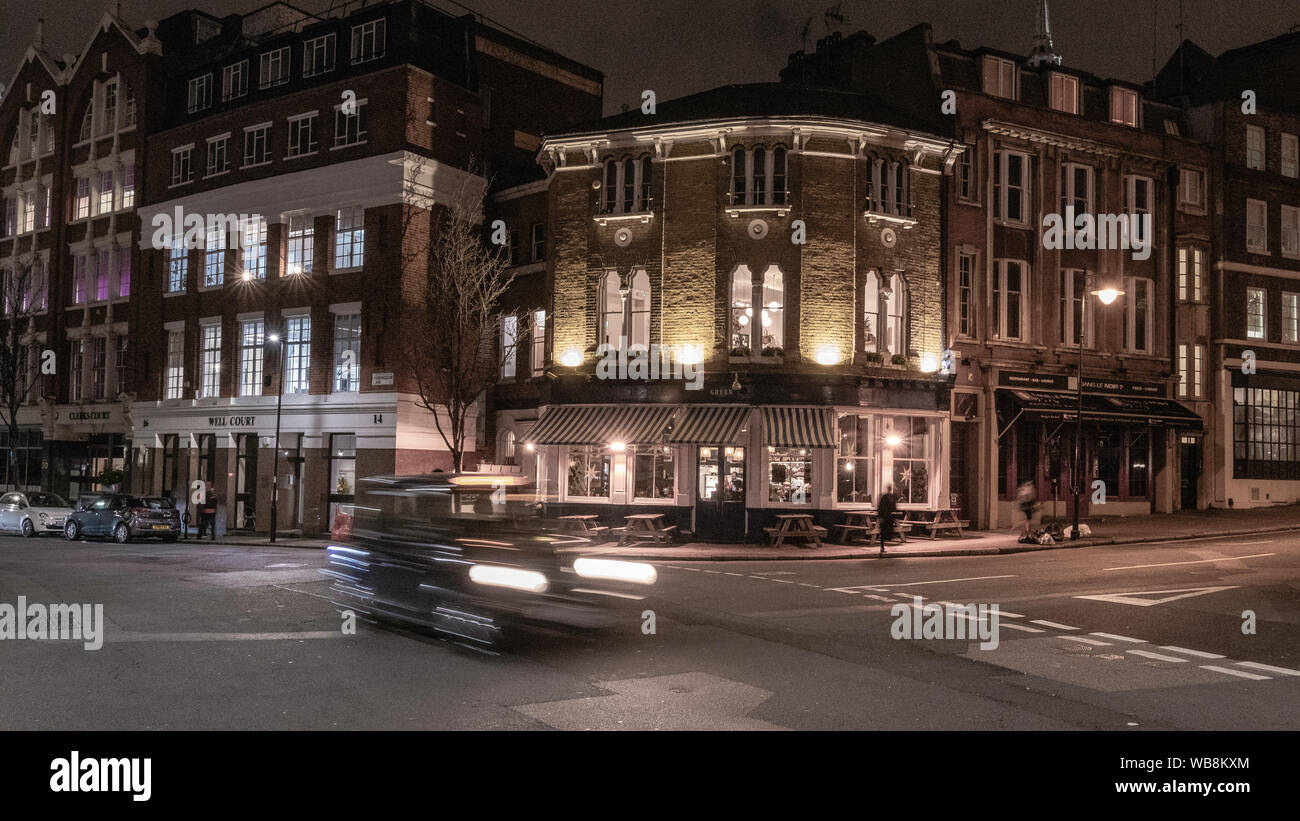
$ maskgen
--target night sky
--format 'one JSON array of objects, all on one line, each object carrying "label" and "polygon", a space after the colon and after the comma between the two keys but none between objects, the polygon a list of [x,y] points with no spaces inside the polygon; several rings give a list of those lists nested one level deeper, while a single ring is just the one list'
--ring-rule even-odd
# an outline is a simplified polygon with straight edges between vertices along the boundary
[{"label": "night sky", "polygon": [[[789,53],[802,47],[800,33],[810,16],[809,51],[828,30],[823,16],[836,0],[466,0],[466,4],[503,26],[606,73],[606,113],[617,113],[622,105],[639,106],[641,89],[653,89],[662,101],[727,83],[776,81]],[[1151,77],[1153,46],[1161,64],[1178,42],[1179,0],[1058,0],[1050,4],[1055,45],[1065,64],[1107,76],[1143,82]],[[847,34],[864,28],[880,41],[922,21],[931,23],[937,42],[957,38],[967,49],[982,45],[1027,55],[1031,48],[1036,0],[843,0],[838,4],[845,21],[830,26]],[[0,82],[9,82],[34,34],[36,17],[46,17],[47,50],[56,55],[83,49],[96,22],[109,5],[101,0],[0,0]],[[1300,24],[1300,3],[1295,0],[1183,0],[1185,35],[1213,54],[1281,34]],[[218,14],[252,11],[269,0],[122,0],[123,16],[134,25],[192,7]],[[297,6],[317,13],[340,3],[329,0],[298,0]],[[455,10],[456,6],[441,0],[438,5]]]}]

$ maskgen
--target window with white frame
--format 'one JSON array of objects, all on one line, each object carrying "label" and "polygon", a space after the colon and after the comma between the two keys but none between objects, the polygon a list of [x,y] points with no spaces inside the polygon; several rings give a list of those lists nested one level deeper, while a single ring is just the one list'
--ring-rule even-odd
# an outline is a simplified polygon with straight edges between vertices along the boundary
[{"label": "window with white frame", "polygon": [[987,55],[983,59],[983,90],[987,94],[1012,100],[1017,99],[1018,76],[1018,69],[1015,62],[1004,58]]},{"label": "window with white frame", "polygon": [[662,503],[675,497],[675,466],[672,449],[666,445],[659,447],[639,447],[634,449],[633,482],[633,498],[639,500],[654,500]]},{"label": "window with white frame", "polygon": [[287,273],[291,275],[309,273],[312,269],[314,242],[314,227],[312,214],[293,214],[289,216],[288,231]]},{"label": "window with white frame", "polygon": [[135,167],[133,163],[124,164],[122,174],[121,201],[121,208],[126,209],[130,209],[134,207],[135,190]]},{"label": "window with white frame", "polygon": [[970,202],[978,202],[980,198],[978,188],[976,146],[971,144],[964,144],[964,150],[960,157],[958,168],[958,191],[959,199]]},{"label": "window with white frame", "polygon": [[1061,167],[1060,184],[1060,205],[1062,218],[1067,213],[1067,209],[1072,207],[1076,219],[1080,214],[1093,214],[1094,190],[1094,170],[1091,166],[1074,163],[1063,163]]},{"label": "window with white frame", "polygon": [[183,329],[168,330],[167,353],[165,387],[165,399],[183,399],[184,383],[184,355],[185,333]]},{"label": "window with white frame", "polygon": [[358,392],[360,388],[360,363],[361,317],[360,313],[335,314],[334,325],[334,367],[333,392]]},{"label": "window with white frame", "polygon": [[1261,200],[1246,199],[1246,251],[1268,254],[1267,203]]},{"label": "window with white frame", "polygon": [[1204,251],[1200,247],[1190,246],[1179,246],[1177,251],[1178,269],[1178,297],[1180,301],[1200,302],[1202,298],[1202,277],[1204,261]]},{"label": "window with white frame", "polygon": [[878,353],[888,358],[905,354],[905,319],[906,287],[902,276],[896,273],[885,277],[873,269],[866,274],[864,297],[863,324],[864,350],[870,353]]},{"label": "window with white frame", "polygon": [[117,254],[118,263],[116,297],[129,297],[131,284],[131,250],[129,246],[118,247]]},{"label": "window with white frame", "polygon": [[1266,133],[1263,127],[1252,125],[1246,125],[1246,165],[1248,169],[1265,170],[1266,164]]},{"label": "window with white frame", "polygon": [[109,298],[109,287],[111,272],[112,252],[107,249],[101,249],[96,256],[95,283],[94,300],[103,302]]},{"label": "window with white frame", "polygon": [[1139,222],[1135,238],[1136,242],[1145,242],[1148,238],[1144,237],[1142,232],[1147,228],[1146,224],[1152,213],[1154,184],[1152,179],[1147,177],[1134,175],[1125,175],[1125,188],[1124,209],[1127,214],[1139,215]]},{"label": "window with white frame", "polygon": [[968,337],[974,337],[976,331],[974,289],[975,269],[976,259],[975,255],[967,253],[958,253],[957,309],[958,335]]},{"label": "window with white frame", "polygon": [[198,77],[190,79],[188,84],[187,107],[188,113],[193,113],[210,107],[212,99],[212,74],[208,73]]},{"label": "window with white frame", "polygon": [[84,254],[77,254],[73,259],[73,285],[72,292],[74,304],[81,304],[87,301],[87,281],[88,255]]},{"label": "window with white frame", "polygon": [[317,141],[315,135],[316,112],[294,116],[288,120],[288,143],[287,158],[293,158],[305,156],[315,153],[317,146]]},{"label": "window with white frame", "polygon": [[229,133],[207,139],[207,153],[206,176],[213,176],[226,173],[229,169]]},{"label": "window with white frame", "polygon": [[226,254],[226,237],[224,226],[210,224],[207,226],[204,261],[204,287],[213,287],[222,285],[224,281]]},{"label": "window with white frame", "polygon": [[112,344],[114,364],[114,381],[116,394],[128,391],[127,376],[127,353],[128,341],[125,336],[115,336]]},{"label": "window with white frame", "polygon": [[876,417],[868,414],[847,414],[839,416],[837,421],[838,439],[836,466],[836,502],[850,504],[870,504],[877,498],[878,481],[877,470],[877,444],[874,433]]},{"label": "window with white frame", "polygon": [[1204,208],[1204,172],[1197,169],[1180,168],[1179,177],[1179,203],[1182,208],[1200,209]]},{"label": "window with white frame", "polygon": [[1261,288],[1246,288],[1246,334],[1248,339],[1266,339],[1267,335],[1266,314],[1267,299],[1265,290]]},{"label": "window with white frame", "polygon": [[303,394],[309,392],[311,323],[309,315],[288,316],[285,321],[286,337],[284,341],[286,358],[285,363],[285,393],[290,394]]},{"label": "window with white frame", "polygon": [[98,203],[97,214],[104,214],[113,212],[114,194],[114,176],[112,170],[107,170],[99,172],[98,179]]},{"label": "window with white frame", "polygon": [[290,46],[285,46],[260,54],[259,88],[263,89],[287,83],[290,78]]},{"label": "window with white frame", "polygon": [[546,224],[543,222],[535,222],[530,227],[531,260],[534,262],[544,261],[546,256]]},{"label": "window with white frame", "polygon": [[239,344],[239,396],[260,396],[262,392],[265,343],[265,320],[258,319],[239,322],[240,339]]},{"label": "window with white frame", "polygon": [[624,324],[624,296],[621,292],[621,280],[617,271],[609,270],[602,279],[599,304],[601,343],[616,350],[620,347],[622,339],[625,335]]},{"label": "window with white frame", "polygon": [[[171,185],[175,186],[191,182],[193,178],[192,158],[193,146],[190,145],[172,150]],[[89,187],[89,182],[87,178],[87,194]]]},{"label": "window with white frame", "polygon": [[102,90],[104,103],[103,116],[101,124],[101,133],[110,134],[115,131],[118,107],[118,85],[116,79],[111,79],[104,83]]},{"label": "window with white frame", "polygon": [[1203,398],[1204,395],[1203,388],[1202,376],[1204,372],[1204,356],[1205,346],[1197,344],[1192,347],[1193,352],[1192,371],[1192,389],[1194,398]]},{"label": "window with white frame", "polygon": [[628,339],[628,351],[648,350],[650,339],[651,311],[651,290],[649,276],[645,269],[637,269],[631,279],[631,287],[628,303],[628,319],[630,332]]},{"label": "window with white frame", "polygon": [[264,164],[270,162],[269,149],[269,137],[271,129],[271,123],[245,128],[244,168]]},{"label": "window with white frame", "polygon": [[1282,175],[1294,178],[1300,177],[1300,139],[1294,134],[1282,133],[1280,143],[1280,171]]},{"label": "window with white frame", "polygon": [[[34,230],[36,222],[36,198],[33,192],[21,192],[19,196],[22,207],[20,214],[20,220],[19,233],[26,233]],[[109,194],[109,206],[111,211],[111,172],[109,172],[110,185]]]},{"label": "window with white frame", "polygon": [[544,372],[545,362],[545,350],[546,310],[541,309],[533,311],[533,321],[531,331],[531,372],[533,376],[539,376]]},{"label": "window with white frame", "polygon": [[92,136],[92,132],[94,116],[94,102],[92,98],[85,106],[80,124],[78,135],[78,142],[84,142],[90,140]]},{"label": "window with white frame", "polygon": [[1112,86],[1110,96],[1110,122],[1131,127],[1138,127],[1139,120],[1138,101],[1138,93],[1131,89]]},{"label": "window with white frame", "polygon": [[756,146],[748,149],[738,146],[732,152],[732,181],[731,204],[736,206],[751,205],[755,206],[784,205],[787,201],[787,150],[781,146]]},{"label": "window with white frame", "polygon": [[248,89],[248,60],[245,59],[223,68],[222,94],[221,98],[223,102],[244,96]]},{"label": "window with white frame", "polygon": [[84,391],[85,361],[88,343],[84,337],[72,340],[71,349],[72,353],[70,371],[71,378],[70,391],[72,401],[76,402],[83,401],[86,397]]},{"label": "window with white frame", "polygon": [[1025,330],[1027,322],[1025,315],[1027,280],[1027,263],[1018,260],[998,259],[994,261],[992,289],[992,332],[996,339],[1027,341]]},{"label": "window with white frame", "polygon": [[1281,205],[1281,253],[1286,256],[1300,258],[1300,207]]},{"label": "window with white frame", "polygon": [[909,416],[884,417],[883,422],[893,424],[885,430],[885,436],[897,437],[898,444],[889,445],[887,457],[892,466],[890,473],[894,490],[899,502],[903,504],[925,504],[929,502],[932,467],[931,462],[935,449],[930,430],[930,420],[925,417]]},{"label": "window with white frame", "polygon": [[335,58],[335,34],[331,33],[305,41],[303,49],[303,77],[307,78],[333,70]]},{"label": "window with white frame", "polygon": [[1178,343],[1178,377],[1177,392],[1178,398],[1186,398],[1189,394],[1190,373],[1189,346],[1184,343]]},{"label": "window with white frame", "polygon": [[168,271],[168,292],[185,292],[188,282],[188,250],[184,244],[184,234],[178,233],[171,238],[167,261]]},{"label": "window with white frame", "polygon": [[565,488],[567,498],[608,498],[611,492],[613,469],[611,451],[607,448],[591,446],[569,448]]},{"label": "window with white frame", "polygon": [[501,317],[500,349],[500,377],[502,381],[513,380],[516,376],[517,351],[519,337],[518,316],[512,314]]},{"label": "window with white frame", "polygon": [[911,217],[911,206],[908,182],[910,174],[908,164],[890,158],[868,155],[866,159],[864,187],[866,196],[866,210],[872,213]]},{"label": "window with white frame", "polygon": [[1284,292],[1281,299],[1282,317],[1282,342],[1287,343],[1295,343],[1300,342],[1300,294],[1292,292]]},{"label": "window with white frame", "polygon": [[245,279],[265,279],[267,266],[267,255],[268,227],[267,222],[261,215],[252,215],[244,226],[243,241],[243,273]]},{"label": "window with white frame", "polygon": [[813,458],[811,449],[794,447],[769,447],[767,451],[768,471],[768,502],[809,505],[815,503],[811,491],[814,485],[813,476]]},{"label": "window with white frame", "polygon": [[352,103],[351,112],[346,114],[342,105],[335,106],[336,120],[336,127],[334,147],[338,148],[363,144],[366,140],[367,134],[362,124],[363,110],[368,100],[360,99]]},{"label": "window with white frame", "polygon": [[993,181],[994,185],[993,198],[994,219],[1001,222],[1017,224],[1027,224],[1027,204],[1026,199],[1028,188],[1029,156],[1021,152],[1006,150],[998,150],[994,155]]},{"label": "window with white frame", "polygon": [[1056,110],[1072,114],[1078,114],[1078,80],[1075,76],[1054,72],[1051,75],[1051,107]]},{"label": "window with white frame", "polygon": [[651,208],[651,191],[652,165],[650,157],[646,155],[638,160],[630,157],[606,160],[604,175],[605,180],[602,201],[602,213],[607,214],[647,213]]},{"label": "window with white frame", "polygon": [[336,270],[359,268],[364,265],[364,242],[365,238],[364,219],[364,209],[358,206],[339,209],[336,216],[335,239],[335,253],[334,266]]},{"label": "window with white frame", "polygon": [[211,398],[220,396],[222,327],[217,321],[201,325],[200,374],[200,389],[199,398]]},{"label": "window with white frame", "polygon": [[[1088,295],[1088,277],[1086,271],[1077,269],[1063,269],[1060,273],[1060,297],[1058,310],[1060,338],[1063,345],[1092,347],[1094,343],[1091,327],[1085,327],[1085,301]],[[1093,314],[1088,314],[1087,319],[1091,319]]]},{"label": "window with white frame", "polygon": [[385,52],[385,20],[382,18],[353,26],[351,32],[351,63],[356,64],[383,57]]},{"label": "window with white frame", "polygon": [[1154,308],[1155,294],[1152,280],[1144,278],[1134,278],[1130,277],[1123,297],[1126,317],[1123,349],[1136,352],[1151,353],[1152,343],[1154,331]]}]

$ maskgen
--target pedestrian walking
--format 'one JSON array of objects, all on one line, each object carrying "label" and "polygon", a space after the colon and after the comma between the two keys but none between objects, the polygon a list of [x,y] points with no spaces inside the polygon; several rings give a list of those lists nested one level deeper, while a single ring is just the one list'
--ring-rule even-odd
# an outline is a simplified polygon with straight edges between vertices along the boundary
[{"label": "pedestrian walking", "polygon": [[198,537],[201,541],[211,529],[212,539],[215,542],[215,519],[217,508],[217,502],[215,489],[211,482],[204,481],[204,499],[199,508],[199,526]]},{"label": "pedestrian walking", "polygon": [[1025,516],[1024,534],[1029,534],[1032,530],[1031,524],[1037,504],[1037,493],[1033,481],[1026,481],[1019,485],[1017,493],[1017,503]]},{"label": "pedestrian walking", "polygon": [[892,485],[888,485],[879,498],[877,504],[877,511],[879,522],[879,528],[881,541],[880,556],[884,557],[886,540],[893,540],[897,536],[895,520],[898,511],[897,498],[894,493]]}]

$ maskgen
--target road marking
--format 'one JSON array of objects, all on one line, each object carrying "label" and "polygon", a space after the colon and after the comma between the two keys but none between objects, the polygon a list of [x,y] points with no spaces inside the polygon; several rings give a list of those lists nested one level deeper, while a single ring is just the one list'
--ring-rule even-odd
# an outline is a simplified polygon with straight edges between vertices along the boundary
[{"label": "road marking", "polygon": [[1177,652],[1202,658],[1213,659],[1221,659],[1226,657],[1222,655],[1183,648],[1176,646],[1162,646],[1161,649],[1167,650],[1173,652]]},{"label": "road marking", "polygon": [[999,614],[1001,617],[1020,618],[1025,618],[1024,614],[1020,614],[999,610]]},{"label": "road marking", "polygon": [[887,585],[888,588],[892,588],[906,586],[914,586],[978,580],[985,580],[1014,578],[1017,576],[1013,575],[1004,575],[980,577],[973,577],[937,580],[914,582],[910,583],[894,584]]},{"label": "road marking", "polygon": [[[1189,588],[1169,590],[1146,591],[1082,596],[1076,596],[1073,598],[1123,604],[1144,607],[1148,607],[1173,601],[1231,589],[1235,589],[1239,586],[1218,586],[1202,588]],[[1162,594],[1176,594],[1153,599],[1137,597],[1159,595]]]},{"label": "road marking", "polygon": [[729,571],[724,573],[727,575],[739,577],[743,577],[747,574],[732,572]]},{"label": "road marking", "polygon": [[1008,628],[1025,632],[1036,633],[1043,633],[1047,631],[1041,629],[1028,627],[1012,623],[1006,623],[1004,624],[1000,623],[1000,627]]},{"label": "road marking", "polygon": [[188,642],[269,640],[276,641],[337,638],[346,636],[340,629],[329,631],[315,631],[264,633],[126,633],[106,636],[107,642]]},{"label": "road marking", "polygon": [[1072,631],[1080,628],[1061,624],[1045,620],[1031,620],[1032,623],[1058,629]]},{"label": "road marking", "polygon": [[1231,556],[1220,558],[1201,560],[1195,560],[1176,562],[1130,566],[1104,568],[1103,571],[1135,569],[1141,569],[1172,566],[1240,560],[1272,556],[1277,555],[1274,553],[1267,553],[1263,554],[1255,554],[1243,556]]},{"label": "road marking", "polygon": [[1079,642],[1090,645],[1099,646],[1111,646],[1111,642],[1106,642],[1081,636],[1064,636],[1060,637],[1070,641]]},{"label": "road marking", "polygon": [[1253,662],[1235,662],[1239,666],[1246,667],[1257,670],[1288,676],[1300,676],[1300,671]]},{"label": "road marking", "polygon": [[1121,641],[1133,643],[1147,643],[1145,640],[1101,632],[1092,632],[1091,635]]},{"label": "road marking", "polygon": [[791,580],[771,578],[766,580],[778,583],[783,583],[791,584],[795,583]]},{"label": "road marking", "polygon": [[693,572],[701,572],[699,568],[689,567],[683,566],[675,568],[676,569],[685,570]]},{"label": "road marking", "polygon": [[813,588],[820,588],[820,586],[812,583],[800,582],[798,585]]},{"label": "road marking", "polygon": [[1148,651],[1134,649],[1125,651],[1131,654],[1168,662],[1173,662],[1186,663],[1187,659],[1160,654]]},{"label": "road marking", "polygon": [[867,590],[878,592],[885,592],[883,588],[877,585],[862,585],[860,586],[843,587],[833,588],[828,588],[828,590],[856,595],[858,594],[858,591]]},{"label": "road marking", "polygon": [[702,572],[710,574],[720,574],[723,572],[721,571],[720,571],[704,569],[700,572]]},{"label": "road marking", "polygon": [[1201,668],[1208,670],[1251,680],[1268,680],[1272,677],[1267,676],[1257,675],[1224,667],[1209,665],[1201,665]]}]

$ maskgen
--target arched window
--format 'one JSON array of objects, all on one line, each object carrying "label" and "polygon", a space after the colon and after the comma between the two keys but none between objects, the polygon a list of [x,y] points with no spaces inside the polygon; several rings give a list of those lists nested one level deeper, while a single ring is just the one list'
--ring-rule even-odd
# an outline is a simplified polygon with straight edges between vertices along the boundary
[{"label": "arched window", "polygon": [[874,270],[867,273],[864,297],[864,351],[879,353],[887,357],[905,353],[906,285],[902,277],[896,273],[883,278]]},{"label": "arched window", "polygon": [[868,352],[876,352],[880,351],[878,336],[880,332],[880,281],[877,272],[873,270],[867,272],[864,299],[863,331],[864,345],[864,350]]},{"label": "arched window", "polygon": [[780,205],[785,205],[787,200],[786,183],[786,149],[782,147],[776,147],[773,152],[772,190],[773,204]]},{"label": "arched window", "polygon": [[118,98],[118,86],[117,79],[106,81],[103,87],[104,108],[101,126],[103,133],[108,134],[114,132],[117,126]]},{"label": "arched window", "polygon": [[886,295],[885,306],[885,329],[884,338],[890,355],[905,354],[905,338],[904,329],[905,319],[906,287],[902,277],[898,274],[894,274],[889,279],[889,289]]},{"label": "arched window", "polygon": [[651,208],[651,191],[652,169],[652,161],[650,155],[646,155],[641,158],[640,167],[640,209],[648,212]]},{"label": "arched window", "polygon": [[783,273],[777,265],[770,265],[764,273],[761,304],[762,348],[784,348],[784,294]]},{"label": "arched window", "polygon": [[623,299],[620,293],[620,278],[617,272],[612,270],[607,272],[602,282],[600,297],[600,336],[602,344],[607,344],[616,349],[620,346],[624,331],[624,312]]},{"label": "arched window", "polygon": [[606,161],[605,172],[604,195],[604,204],[603,209],[604,213],[610,214],[614,213],[617,199],[617,189],[618,165],[615,160],[611,159]]},{"label": "arched window", "polygon": [[753,351],[752,321],[753,311],[752,276],[747,266],[740,264],[733,273],[731,284],[730,333],[730,349],[744,348]]},{"label": "arched window", "polygon": [[632,213],[636,210],[635,206],[636,190],[636,174],[637,166],[631,158],[626,158],[623,163],[623,200],[622,213]]},{"label": "arched window", "polygon": [[753,178],[753,195],[752,202],[756,205],[767,205],[767,154],[765,148],[759,147],[753,150],[752,156]]},{"label": "arched window", "polygon": [[748,175],[747,166],[747,154],[744,149],[737,147],[733,154],[733,172],[732,205],[744,205],[747,201],[747,193],[746,184]]},{"label": "arched window", "polygon": [[640,269],[633,275],[630,297],[630,331],[628,343],[628,350],[648,350],[650,338],[651,302],[651,288],[648,274],[644,269]]},{"label": "arched window", "polygon": [[86,141],[90,139],[92,135],[92,127],[94,115],[94,99],[87,101],[84,111],[81,122],[78,141]]},{"label": "arched window", "polygon": [[508,465],[512,465],[516,464],[516,437],[513,430],[506,430],[502,438],[502,460],[501,464]]},{"label": "arched window", "polygon": [[650,211],[652,160],[647,154],[638,160],[630,157],[606,160],[604,168],[604,192],[601,211],[606,214],[626,214]]}]

